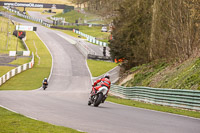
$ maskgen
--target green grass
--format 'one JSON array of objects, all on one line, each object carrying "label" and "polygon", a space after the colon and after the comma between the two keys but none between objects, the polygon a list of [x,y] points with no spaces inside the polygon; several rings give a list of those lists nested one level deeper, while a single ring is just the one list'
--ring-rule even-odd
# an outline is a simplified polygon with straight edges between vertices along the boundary
[{"label": "green grass", "polygon": [[[0,34],[1,38],[0,45],[0,53],[7,54],[10,52],[8,51],[16,51],[17,39],[13,34],[12,36],[13,31],[15,30],[15,26],[13,25],[9,19],[2,17],[0,17]],[[17,50],[20,51],[24,51],[25,49],[21,40],[19,38],[18,40],[18,45]],[[8,29],[10,30],[8,30],[10,33],[8,40],[8,46],[7,43],[7,29]],[[8,28],[8,24],[9,24],[9,28]]]},{"label": "green grass", "polygon": [[34,120],[26,117],[20,114],[14,113],[5,109],[0,107],[0,132],[3,133],[79,133],[79,132],[70,128],[63,127],[61,126],[57,126],[40,121]]},{"label": "green grass", "polygon": [[[0,34],[1,38],[0,45],[0,54],[9,54],[9,51],[16,51],[17,39],[16,37],[12,35],[13,31],[15,30],[15,26],[13,25],[9,19],[2,17],[0,17]],[[14,67],[4,66],[0,66],[0,76],[1,76],[5,74],[9,71],[13,69],[14,69]],[[23,59],[18,59],[11,63],[9,64],[21,65],[28,62],[30,59],[31,58],[27,58]],[[18,40],[18,45],[17,50],[20,51],[24,51],[25,49],[21,40],[19,38]],[[8,46],[7,43],[7,27],[9,23],[9,30],[8,30],[11,34],[9,36]],[[4,9],[1,6],[0,10]],[[6,48],[7,46],[7,50]]]},{"label": "green grass", "polygon": [[2,76],[11,70],[15,68],[15,67],[1,66],[0,67],[0,78]]},{"label": "green grass", "polygon": [[125,86],[129,87],[136,86],[147,86],[155,88],[164,88],[181,89],[200,90],[200,58],[198,57],[195,58],[193,57],[181,63],[177,63],[173,62],[169,63],[165,63],[161,61],[158,63],[154,62],[135,67],[129,70],[131,71],[129,72],[135,73],[133,78],[122,85]]},{"label": "green grass", "polygon": [[83,33],[87,34],[91,36],[96,37],[96,39],[104,42],[108,42],[108,38],[110,34],[109,32],[101,32],[101,27],[95,26],[91,27],[85,26],[60,26],[63,27],[70,28],[79,29],[79,31],[81,31]]},{"label": "green grass", "polygon": [[174,69],[173,73],[169,74],[166,78],[158,83],[158,87],[159,86],[167,88],[171,88],[188,89],[195,89],[200,90],[200,68],[200,58],[198,58],[191,61],[187,61],[184,63],[183,63]]},{"label": "green grass", "polygon": [[9,63],[9,64],[18,65],[22,65],[31,61],[31,58],[29,57],[25,57],[23,58],[17,58],[17,60],[15,60]]},{"label": "green grass", "polygon": [[[63,26],[67,28],[72,28],[79,29],[79,31],[80,31],[91,36],[93,36],[97,38],[99,40],[104,42],[108,42],[108,38],[110,34],[111,33],[105,32],[101,32],[101,27],[97,26],[87,27],[89,26]],[[82,18],[81,21],[78,22],[83,24],[84,20],[89,20],[99,18],[98,16],[91,14],[85,13],[87,14],[83,14],[74,10],[69,12],[68,12],[64,14],[60,13],[60,14],[55,15],[55,17],[64,17],[66,21],[71,23],[75,23],[75,20],[78,20],[80,18]]]},{"label": "green grass", "polygon": [[97,15],[91,14],[83,14],[77,11],[73,10],[72,11],[62,14],[64,13],[61,13],[54,16],[57,17],[61,17],[65,18],[65,20],[66,22],[75,23],[76,19],[77,21],[78,19],[79,23],[84,23],[84,20],[90,20],[94,19],[99,18]]},{"label": "green grass", "polygon": [[35,54],[35,63],[33,68],[25,71],[17,75],[9,80],[4,84],[0,87],[0,90],[32,90],[41,87],[42,80],[46,77],[48,77],[50,73],[52,61],[51,58],[51,56],[45,45],[44,46],[41,40],[40,40],[34,32],[27,32],[27,37],[26,44],[28,45],[29,49],[35,53],[35,48],[33,44],[33,41],[35,41],[35,44],[38,50],[37,52],[40,57],[40,64],[38,59]]},{"label": "green grass", "polygon": [[3,12],[8,11],[4,8],[2,7],[4,6],[0,6],[0,11],[5,11]]},{"label": "green grass", "polygon": [[109,96],[107,99],[107,101],[108,101],[124,105],[128,105],[129,106],[143,108],[153,110],[164,112],[166,112],[176,114],[188,116],[198,118],[200,118],[200,112],[195,111],[191,111],[182,109],[174,108],[171,107],[158,105],[145,103],[131,100],[123,99],[113,96]]},{"label": "green grass", "polygon": [[[17,60],[12,61],[14,62],[9,63],[9,64],[18,65],[22,65],[26,63],[30,62],[31,58],[27,57],[23,58],[17,58]],[[0,66],[0,78],[2,76],[11,70],[17,67],[5,66]]]},{"label": "green grass", "polygon": [[91,73],[93,77],[97,77],[107,72],[113,68],[117,66],[117,64],[112,62],[99,61],[93,60],[87,60],[87,63]]},{"label": "green grass", "polygon": [[[54,30],[60,31],[71,36],[78,38],[79,35],[73,32],[74,31],[66,30],[55,29],[51,28]],[[83,37],[82,36],[82,38],[83,38]]]}]

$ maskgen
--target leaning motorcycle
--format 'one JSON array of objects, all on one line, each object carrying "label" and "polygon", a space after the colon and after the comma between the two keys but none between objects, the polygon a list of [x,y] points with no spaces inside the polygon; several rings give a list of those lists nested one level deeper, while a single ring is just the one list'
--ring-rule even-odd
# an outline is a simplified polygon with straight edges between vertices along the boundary
[{"label": "leaning motorcycle", "polygon": [[45,90],[46,89],[48,84],[46,83],[48,82],[44,82],[43,85],[43,89]]},{"label": "leaning motorcycle", "polygon": [[94,89],[94,86],[92,89],[91,95],[89,99],[88,104],[89,105],[93,104],[96,108],[97,107],[101,104],[99,103],[103,103],[107,97],[107,95],[106,95],[108,91],[108,88],[105,86],[101,86],[103,87],[100,87],[98,91]]}]

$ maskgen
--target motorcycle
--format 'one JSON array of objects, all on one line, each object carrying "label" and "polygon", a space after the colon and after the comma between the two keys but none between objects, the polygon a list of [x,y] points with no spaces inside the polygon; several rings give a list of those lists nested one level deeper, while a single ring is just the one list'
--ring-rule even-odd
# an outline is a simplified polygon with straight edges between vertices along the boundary
[{"label": "motorcycle", "polygon": [[88,105],[90,106],[92,104],[96,107],[97,107],[101,104],[99,103],[104,103],[104,102],[107,97],[108,88],[105,86],[100,87],[98,91],[95,89],[94,90],[94,86],[93,86],[90,98],[89,97]]},{"label": "motorcycle", "polygon": [[43,86],[44,91],[46,89],[48,85],[47,82],[45,82],[44,81]]}]

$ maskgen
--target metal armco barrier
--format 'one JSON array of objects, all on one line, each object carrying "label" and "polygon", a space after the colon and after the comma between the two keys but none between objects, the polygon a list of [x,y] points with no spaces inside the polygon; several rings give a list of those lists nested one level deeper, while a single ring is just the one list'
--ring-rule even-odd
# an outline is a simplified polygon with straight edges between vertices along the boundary
[{"label": "metal armco barrier", "polygon": [[91,50],[87,45],[83,45],[82,43],[77,42],[75,45],[77,48],[84,56],[86,59],[88,56],[88,54],[92,54],[95,55],[95,52],[91,51]]},{"label": "metal armco barrier", "polygon": [[192,90],[174,89],[163,89],[159,88],[141,87],[126,87],[114,85],[112,85],[111,88],[110,92],[111,94],[122,98],[135,100],[140,101],[157,104],[162,105],[170,106],[174,107],[178,107],[188,109],[196,110],[200,111],[200,91],[196,90]]},{"label": "metal armco barrier", "polygon": [[108,44],[104,42],[102,42],[98,40],[94,37],[81,32],[79,30],[75,30],[74,28],[73,32],[87,38],[88,41],[96,44],[102,46],[106,47],[107,45],[108,47]]},{"label": "metal armco barrier", "polygon": [[88,54],[87,58],[89,59],[102,60],[107,60],[111,61],[111,57],[107,56],[101,56],[92,54]]},{"label": "metal armco barrier", "polygon": [[[64,30],[68,30],[73,31],[73,28],[68,28],[56,26],[51,26],[51,28],[60,29]],[[78,30],[77,28],[76,30]]]}]

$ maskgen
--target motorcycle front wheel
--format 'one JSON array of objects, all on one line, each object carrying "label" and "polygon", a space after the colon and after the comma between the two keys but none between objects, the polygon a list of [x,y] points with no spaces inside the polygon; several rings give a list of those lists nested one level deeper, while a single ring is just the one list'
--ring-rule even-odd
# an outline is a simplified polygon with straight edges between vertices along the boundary
[{"label": "motorcycle front wheel", "polygon": [[90,106],[92,104],[90,100],[89,99],[88,104]]}]

